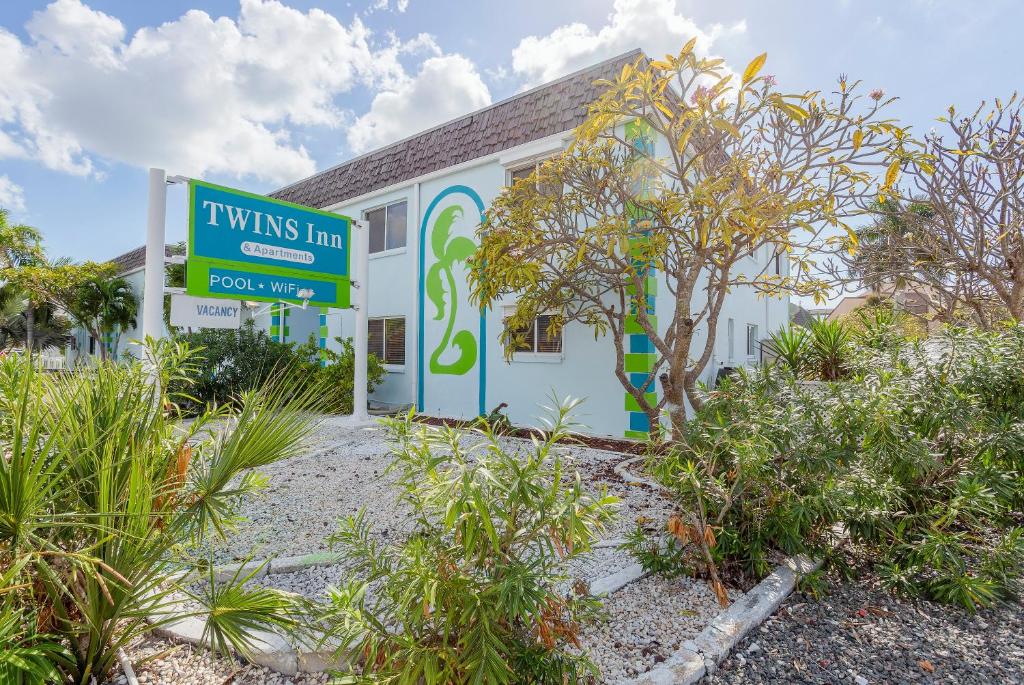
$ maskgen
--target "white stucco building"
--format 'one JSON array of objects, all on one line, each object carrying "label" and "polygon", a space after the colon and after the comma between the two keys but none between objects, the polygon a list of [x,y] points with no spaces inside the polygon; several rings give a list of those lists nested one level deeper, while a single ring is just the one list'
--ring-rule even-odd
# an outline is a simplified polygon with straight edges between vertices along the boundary
[{"label": "white stucco building", "polygon": [[[505,402],[510,419],[517,424],[534,424],[552,392],[586,398],[579,419],[596,435],[637,436],[648,428],[645,414],[638,412],[614,374],[614,344],[581,324],[569,323],[556,339],[547,339],[544,321],[535,327],[529,349],[507,361],[499,343],[506,307],[514,304],[514,297],[484,313],[469,304],[464,262],[457,262],[444,272],[439,289],[425,282],[446,243],[458,236],[475,241],[483,211],[517,173],[528,173],[539,161],[564,149],[598,91],[593,81],[611,77],[640,54],[636,51],[590,67],[326,170],[270,194],[277,198],[369,221],[370,229],[369,291],[370,350],[384,361],[389,374],[370,400],[395,407],[414,405],[427,415],[470,418]],[[788,299],[759,299],[751,289],[738,288],[728,296],[721,318],[714,355],[703,378],[711,383],[721,368],[754,364],[760,360],[760,340],[788,320]],[[353,311],[289,309],[283,322],[268,313],[257,322],[281,340],[303,342],[312,334],[333,347],[335,336],[352,336]],[[648,353],[644,336],[629,335],[627,366],[642,370],[633,374],[639,383]],[[785,270],[785,264],[766,253],[748,257],[751,273],[765,267]],[[653,296],[653,310],[672,310],[664,280]],[[447,241],[430,240],[439,220],[451,223]]]}]

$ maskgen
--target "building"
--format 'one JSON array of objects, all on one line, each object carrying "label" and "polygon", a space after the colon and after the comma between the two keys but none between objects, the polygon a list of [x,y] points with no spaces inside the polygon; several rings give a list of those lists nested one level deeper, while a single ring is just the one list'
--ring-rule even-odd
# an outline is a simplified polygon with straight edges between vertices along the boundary
[{"label": "building", "polygon": [[[426,278],[448,241],[457,236],[473,239],[486,207],[514,177],[530,172],[538,162],[563,150],[599,92],[595,79],[611,79],[642,54],[634,50],[328,169],[272,193],[273,197],[366,220],[370,226],[369,323],[370,351],[384,361],[389,374],[370,400],[393,408],[413,405],[428,415],[470,419],[506,402],[509,418],[516,424],[535,424],[552,393],[587,398],[578,417],[594,434],[637,437],[648,429],[646,414],[630,409],[630,398],[614,375],[615,353],[612,341],[595,337],[590,329],[570,322],[555,339],[547,336],[544,316],[532,330],[529,347],[507,361],[499,342],[505,315],[514,297],[483,313],[470,305],[464,264],[456,262],[439,284]],[[704,379],[713,384],[719,369],[758,363],[762,337],[789,321],[788,299],[759,299],[751,289],[738,288],[730,294],[722,314],[715,352]],[[286,309],[262,318],[259,323],[281,340],[303,342],[313,333],[323,345],[334,345],[334,337],[351,337],[355,318],[352,311]],[[645,336],[631,335],[629,363],[639,372],[653,356],[647,352]],[[751,274],[776,260],[768,253],[749,256]],[[670,307],[664,281],[653,297],[654,310]],[[438,221],[451,222],[447,239],[431,240]]]}]

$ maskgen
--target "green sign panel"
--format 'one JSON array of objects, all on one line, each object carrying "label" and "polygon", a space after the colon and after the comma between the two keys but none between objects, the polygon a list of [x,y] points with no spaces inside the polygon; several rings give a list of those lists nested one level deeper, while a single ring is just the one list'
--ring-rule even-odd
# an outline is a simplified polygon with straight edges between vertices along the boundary
[{"label": "green sign panel", "polygon": [[193,296],[276,302],[309,303],[316,306],[348,307],[350,303],[350,274],[351,218],[212,184],[194,180],[189,183],[189,241],[186,292]]}]

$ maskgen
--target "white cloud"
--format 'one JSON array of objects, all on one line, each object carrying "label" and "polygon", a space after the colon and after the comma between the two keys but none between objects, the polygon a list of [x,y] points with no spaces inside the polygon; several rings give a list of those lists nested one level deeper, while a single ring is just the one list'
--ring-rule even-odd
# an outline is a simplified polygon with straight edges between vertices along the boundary
[{"label": "white cloud", "polygon": [[350,147],[356,152],[362,152],[399,139],[490,104],[492,96],[473,63],[460,54],[428,58],[424,61],[418,74],[375,96],[369,112],[358,118],[349,129],[348,140]]},{"label": "white cloud", "polygon": [[639,47],[652,57],[659,57],[668,53],[675,54],[690,38],[697,36],[697,54],[706,55],[717,38],[728,34],[745,32],[746,27],[743,21],[725,29],[719,23],[703,29],[676,9],[676,0],[615,0],[612,11],[606,24],[595,30],[582,23],[573,23],[562,26],[543,36],[530,36],[523,39],[513,51],[512,68],[531,85],[546,82],[573,71]]},{"label": "white cloud", "polygon": [[15,183],[6,175],[0,175],[0,208],[8,210],[20,211],[25,209],[23,188]]},{"label": "white cloud", "polygon": [[[241,0],[238,18],[214,18],[196,9],[159,26],[143,28],[129,36],[120,20],[92,9],[79,0],[56,0],[28,21],[26,42],[0,28],[0,157],[29,157],[50,168],[81,175],[96,174],[98,159],[113,160],[143,167],[160,165],[173,173],[252,175],[271,182],[284,182],[313,173],[315,165],[307,149],[291,135],[294,126],[339,127],[356,116],[336,101],[359,86],[396,92],[416,82],[404,70],[399,58],[417,53],[442,54],[434,39],[424,34],[404,43],[391,35],[380,45],[357,17],[346,25],[322,10],[299,11],[274,0]],[[379,139],[387,125],[375,126]]]}]

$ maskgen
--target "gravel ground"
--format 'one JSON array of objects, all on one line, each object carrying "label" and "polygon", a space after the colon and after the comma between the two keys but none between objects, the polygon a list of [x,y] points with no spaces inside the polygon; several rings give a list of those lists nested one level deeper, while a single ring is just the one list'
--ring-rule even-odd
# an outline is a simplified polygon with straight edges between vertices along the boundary
[{"label": "gravel ground", "polygon": [[[215,563],[238,561],[251,554],[256,558],[297,555],[326,550],[325,538],[335,530],[337,519],[356,513],[363,507],[376,535],[384,537],[402,534],[411,523],[409,508],[397,502],[392,477],[383,475],[387,462],[386,432],[380,428],[354,430],[326,423],[321,428],[306,454],[260,469],[269,478],[269,487],[261,495],[245,500],[240,513],[244,519],[230,539],[214,544],[212,550]],[[625,485],[613,472],[613,466],[624,459],[623,455],[582,447],[560,447],[594,493],[603,486],[622,499],[618,517],[604,535],[605,539],[621,537],[635,526],[638,517],[663,522],[671,512],[670,503],[648,485]],[[526,440],[505,438],[511,448],[525,449],[530,445]]]},{"label": "gravel ground", "polygon": [[620,683],[647,671],[670,656],[678,647],[680,643],[697,635],[720,610],[718,604],[706,583],[686,578],[667,579],[659,576],[649,576],[632,583],[614,593],[604,602],[607,618],[598,625],[583,629],[583,648],[587,650],[601,671],[604,683]]},{"label": "gravel ground", "polygon": [[[375,534],[388,539],[401,538],[412,520],[407,506],[398,504],[392,478],[383,474],[387,463],[386,432],[379,428],[355,430],[327,423],[321,427],[306,454],[260,469],[269,478],[269,488],[261,496],[244,502],[241,513],[244,519],[231,537],[212,548],[215,564],[240,560],[251,554],[255,557],[300,555],[327,549],[325,538],[335,529],[337,520],[364,508]],[[584,629],[584,646],[606,674],[604,682],[615,684],[645,671],[668,656],[680,642],[696,634],[720,608],[704,583],[683,578],[670,581],[651,577],[629,584],[606,600],[607,617],[602,622]],[[621,500],[618,517],[601,538],[608,545],[633,529],[638,519],[664,521],[672,510],[669,502],[647,485],[626,485],[614,473],[614,466],[626,456],[580,446],[561,446],[562,452],[594,493],[604,486]],[[187,648],[150,665],[147,671],[156,674],[166,672],[180,679],[148,681],[155,682],[221,683],[238,667]],[[337,565],[263,577],[257,582],[319,599],[347,573],[343,566]],[[613,573],[634,562],[627,552],[604,545],[569,565],[569,574],[589,582]],[[167,647],[166,643],[156,640],[130,652],[134,660]],[[257,669],[239,676],[238,683],[263,682],[265,671]],[[529,441],[505,437],[511,449],[529,449]],[[299,679],[296,683],[319,682]]]},{"label": "gravel ground", "polygon": [[[329,681],[327,674],[306,674],[290,677],[255,665],[213,656],[208,652],[186,644],[176,645],[160,638],[148,638],[127,649],[140,683],[155,685],[320,685]],[[125,685],[127,681],[118,670],[104,685]],[[153,655],[163,655],[146,663],[142,660]]]},{"label": "gravel ground", "polygon": [[950,606],[899,599],[873,586],[869,578],[856,581],[831,581],[829,594],[817,601],[795,592],[776,613],[739,645],[733,653],[706,682],[717,684],[787,683],[972,683],[1024,683],[1024,604],[1017,602],[971,615]]}]

